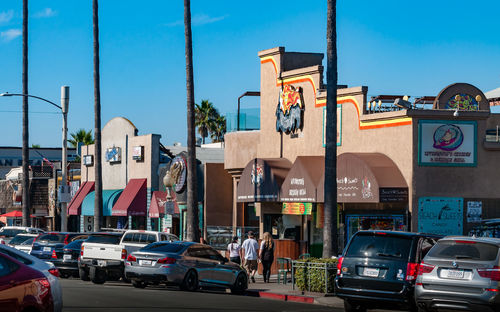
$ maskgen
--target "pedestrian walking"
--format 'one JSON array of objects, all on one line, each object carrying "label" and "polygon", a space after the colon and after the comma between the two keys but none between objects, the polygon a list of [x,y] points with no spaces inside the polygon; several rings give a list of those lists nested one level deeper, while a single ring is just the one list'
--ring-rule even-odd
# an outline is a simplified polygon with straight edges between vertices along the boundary
[{"label": "pedestrian walking", "polygon": [[241,248],[242,248],[240,244],[238,242],[238,236],[234,236],[232,242],[228,245],[227,249],[229,253],[230,262],[231,261],[240,265],[241,265],[242,252]]},{"label": "pedestrian walking", "polygon": [[258,266],[257,260],[258,258],[258,251],[259,247],[258,242],[255,240],[253,231],[248,231],[248,238],[243,242],[242,247],[245,261],[244,265],[246,269],[248,274],[250,277],[252,282],[255,283],[255,279],[254,276],[257,270]]},{"label": "pedestrian walking", "polygon": [[263,239],[260,246],[259,254],[259,258],[263,266],[263,276],[265,284],[270,282],[270,276],[271,266],[273,262],[274,258],[274,242],[270,233],[266,231],[263,235]]}]

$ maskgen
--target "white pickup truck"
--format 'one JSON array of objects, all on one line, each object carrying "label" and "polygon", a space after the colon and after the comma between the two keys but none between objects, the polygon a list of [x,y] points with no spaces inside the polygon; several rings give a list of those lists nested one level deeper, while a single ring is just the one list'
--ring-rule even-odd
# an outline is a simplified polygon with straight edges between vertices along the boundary
[{"label": "white pickup truck", "polygon": [[123,233],[110,232],[106,233],[98,233],[90,235],[88,239],[82,244],[79,262],[79,274],[81,279],[86,281],[90,280],[94,283],[101,284],[108,280],[117,280],[121,278],[128,283],[124,275],[124,263],[128,254],[141,248],[151,243],[159,241],[173,241],[178,240],[177,236],[161,232],[137,230],[129,230]]}]

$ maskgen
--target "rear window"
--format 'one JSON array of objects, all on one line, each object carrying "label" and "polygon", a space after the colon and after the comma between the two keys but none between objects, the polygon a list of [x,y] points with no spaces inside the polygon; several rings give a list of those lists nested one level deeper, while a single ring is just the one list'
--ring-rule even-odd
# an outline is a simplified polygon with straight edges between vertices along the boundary
[{"label": "rear window", "polygon": [[27,240],[21,243],[20,245],[32,245],[34,241],[34,239],[36,238],[32,237]]},{"label": "rear window", "polygon": [[485,243],[469,241],[455,241],[447,240],[445,241],[440,241],[431,249],[427,255],[427,257],[446,259],[468,259],[484,261],[492,261],[497,258],[498,250],[498,246]]},{"label": "rear window", "polygon": [[8,243],[12,245],[17,245],[33,237],[27,236],[21,236],[17,235]]},{"label": "rear window", "polygon": [[164,243],[154,243],[146,246],[141,249],[141,251],[153,251],[164,252],[177,253],[181,251],[184,247],[184,246],[176,244]]},{"label": "rear window", "polygon": [[92,235],[85,241],[91,243],[111,244],[119,244],[121,237],[122,236],[114,235]]},{"label": "rear window", "polygon": [[0,236],[13,237],[17,235],[18,234],[22,233],[26,233],[27,232],[23,229],[4,229],[0,230]]},{"label": "rear window", "polygon": [[66,234],[59,234],[53,233],[51,234],[43,234],[38,237],[37,242],[60,243],[64,242]]},{"label": "rear window", "polygon": [[129,243],[143,243],[147,244],[152,243],[156,241],[156,237],[154,234],[140,233],[127,233],[124,238],[123,241],[124,243],[128,242]]},{"label": "rear window", "polygon": [[82,244],[85,241],[83,240],[76,240],[72,242],[65,246],[65,248],[74,249],[80,249]]},{"label": "rear window", "polygon": [[412,243],[412,238],[401,237],[386,235],[381,235],[364,234],[360,235],[357,235],[353,237],[345,256],[354,257],[386,258],[407,259],[408,258]]}]

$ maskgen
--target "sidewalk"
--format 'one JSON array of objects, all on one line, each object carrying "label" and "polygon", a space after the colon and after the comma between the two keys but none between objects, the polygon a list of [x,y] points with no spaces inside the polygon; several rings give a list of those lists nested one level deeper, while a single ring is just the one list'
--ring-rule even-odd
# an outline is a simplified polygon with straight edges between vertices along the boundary
[{"label": "sidewalk", "polygon": [[332,307],[343,308],[343,300],[340,299],[330,294],[302,291],[297,288],[293,289],[291,282],[285,285],[277,283],[277,276],[271,276],[271,283],[264,283],[261,275],[256,275],[256,283],[249,282],[247,293],[247,295],[270,299],[316,304]]}]

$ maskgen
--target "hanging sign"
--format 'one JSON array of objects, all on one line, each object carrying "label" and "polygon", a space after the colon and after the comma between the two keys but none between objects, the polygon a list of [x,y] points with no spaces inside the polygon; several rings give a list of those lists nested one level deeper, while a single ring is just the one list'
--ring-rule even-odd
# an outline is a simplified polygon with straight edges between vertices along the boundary
[{"label": "hanging sign", "polygon": [[310,215],[312,210],[312,203],[283,203],[282,210],[282,214],[303,215]]}]

